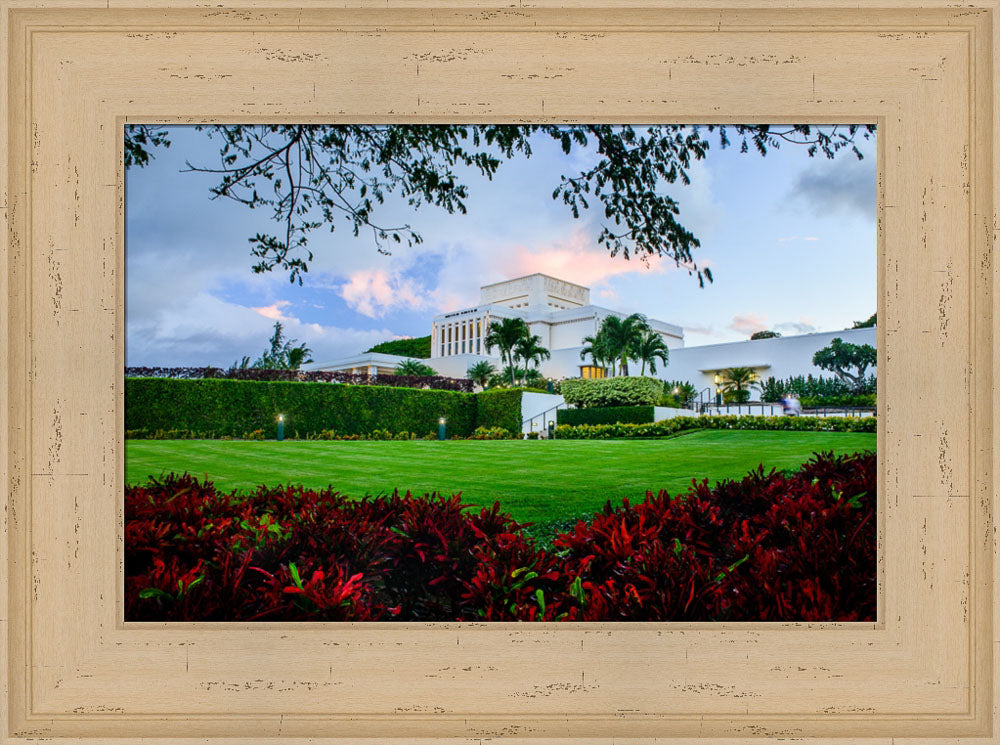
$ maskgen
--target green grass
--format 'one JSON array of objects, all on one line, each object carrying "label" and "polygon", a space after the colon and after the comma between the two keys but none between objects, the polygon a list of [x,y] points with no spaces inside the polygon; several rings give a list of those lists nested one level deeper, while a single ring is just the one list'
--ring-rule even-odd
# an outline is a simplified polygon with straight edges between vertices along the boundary
[{"label": "green grass", "polygon": [[467,503],[489,505],[497,501],[518,520],[537,523],[541,531],[600,509],[607,500],[641,499],[647,489],[678,493],[689,488],[692,478],[716,480],[741,477],[762,462],[766,468],[792,469],[808,459],[814,451],[852,452],[875,448],[876,434],[861,433],[703,430],[664,440],[447,441],[367,442],[310,441],[130,440],[126,442],[126,482],[134,484],[170,471],[185,472],[214,481],[220,490],[251,489],[263,483],[270,485],[298,483],[315,488],[331,485],[350,496],[385,493],[396,487],[418,494],[428,492],[461,493]]}]

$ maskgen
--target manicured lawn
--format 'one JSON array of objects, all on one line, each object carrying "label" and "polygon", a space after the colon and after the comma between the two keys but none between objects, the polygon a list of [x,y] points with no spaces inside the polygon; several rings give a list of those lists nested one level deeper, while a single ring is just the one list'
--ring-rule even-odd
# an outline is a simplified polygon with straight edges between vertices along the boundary
[{"label": "manicured lawn", "polygon": [[299,483],[316,489],[330,484],[352,497],[387,492],[396,487],[418,493],[437,491],[449,494],[460,492],[467,503],[487,505],[497,501],[517,519],[538,523],[540,528],[598,511],[607,500],[641,499],[646,490],[667,489],[671,494],[686,490],[693,478],[715,480],[740,477],[762,462],[766,468],[790,469],[809,459],[814,451],[852,452],[875,448],[876,434],[860,433],[704,430],[665,440],[628,440],[385,442],[170,440],[166,441],[130,440],[126,442],[126,482],[134,484],[169,471],[184,472],[211,480],[221,489],[251,489],[260,484]]}]

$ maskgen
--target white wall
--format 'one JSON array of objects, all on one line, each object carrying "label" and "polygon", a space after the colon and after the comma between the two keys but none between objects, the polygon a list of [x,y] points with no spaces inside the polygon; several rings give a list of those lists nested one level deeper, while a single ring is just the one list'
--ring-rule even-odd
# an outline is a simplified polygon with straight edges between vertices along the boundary
[{"label": "white wall", "polygon": [[551,327],[551,334],[552,344],[550,348],[558,350],[570,348],[580,348],[583,337],[594,335],[596,331],[596,324],[592,315],[569,321],[553,323]]},{"label": "white wall", "polygon": [[[556,412],[550,410],[557,407],[562,408],[566,407],[565,399],[560,395],[523,392],[521,402],[523,425],[523,433],[527,433],[532,431],[545,432],[548,425],[548,420],[556,421]],[[534,427],[532,427],[532,417],[534,417]]]},{"label": "white wall", "polygon": [[[779,379],[799,375],[833,377],[832,373],[812,365],[812,357],[815,352],[829,345],[833,338],[840,338],[846,343],[876,345],[876,328],[865,328],[738,342],[671,349],[669,364],[664,370],[658,364],[657,375],[660,379],[689,381],[700,390],[711,386],[713,399],[715,390],[714,373],[732,367],[755,367],[761,378],[774,377]],[[759,391],[752,391],[752,400],[759,400]],[[875,375],[875,368],[868,368],[866,375]]]},{"label": "white wall", "polygon": [[680,417],[698,417],[699,415],[695,410],[666,407],[655,406],[654,409],[654,422]]},{"label": "white wall", "polygon": [[503,367],[499,357],[471,354],[461,354],[443,357],[433,357],[424,361],[428,365],[433,368],[438,375],[456,378],[465,378],[469,368],[478,362],[485,360],[491,362],[498,371]]}]

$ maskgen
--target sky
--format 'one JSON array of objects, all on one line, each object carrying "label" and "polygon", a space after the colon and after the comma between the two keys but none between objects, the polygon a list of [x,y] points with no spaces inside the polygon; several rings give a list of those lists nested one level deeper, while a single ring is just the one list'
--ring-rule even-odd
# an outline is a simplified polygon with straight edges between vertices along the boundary
[{"label": "sky", "polygon": [[586,151],[565,155],[551,140],[535,138],[533,157],[505,162],[491,182],[471,172],[460,172],[469,188],[468,214],[451,215],[431,205],[415,210],[392,198],[384,206],[384,222],[409,222],[425,239],[419,247],[394,246],[390,256],[378,252],[370,234],[355,238],[345,226],[314,231],[308,241],[315,258],[301,285],[289,283],[286,273],[253,274],[249,238],[258,233],[284,234],[266,210],[253,210],[227,199],[210,199],[217,176],[186,171],[186,163],[217,168],[220,142],[186,125],[169,128],[170,148],[157,148],[150,165],[126,173],[126,364],[130,366],[228,366],[246,355],[254,359],[264,351],[277,319],[288,336],[308,345],[317,363],[359,353],[380,341],[429,334],[434,315],[476,305],[482,285],[539,272],[590,287],[592,303],[628,313],[637,312],[684,328],[686,346],[745,340],[756,330],[771,329],[787,335],[843,329],[869,317],[876,309],[875,139],[857,139],[864,160],[845,150],[834,159],[807,156],[805,147],[787,144],[763,157],[732,147],[722,150],[713,134],[707,157],[690,168],[691,185],[670,185],[665,192],[680,203],[679,221],[700,239],[694,261],[711,269],[715,280],[701,289],[696,278],[669,260],[626,260],[597,245],[603,211],[590,209],[577,219],[551,195],[562,174],[576,174],[593,157]]}]

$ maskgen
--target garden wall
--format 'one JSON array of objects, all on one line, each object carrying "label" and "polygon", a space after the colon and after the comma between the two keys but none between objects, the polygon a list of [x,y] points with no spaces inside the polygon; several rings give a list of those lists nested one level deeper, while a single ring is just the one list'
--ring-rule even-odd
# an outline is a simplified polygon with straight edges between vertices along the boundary
[{"label": "garden wall", "polygon": [[449,435],[469,436],[477,425],[477,402],[474,394],[449,391],[326,383],[208,379],[126,378],[125,383],[125,430],[192,430],[206,437],[240,437],[260,429],[266,438],[276,437],[277,414],[284,414],[285,437],[291,437],[330,430],[346,434],[365,434],[377,429],[412,432],[420,436],[437,432],[439,417],[446,417]]},{"label": "garden wall", "polygon": [[654,409],[658,407],[648,406],[614,406],[612,407],[596,407],[580,409],[562,409],[557,412],[557,424],[569,426],[626,423],[652,423],[654,419]]},{"label": "garden wall", "polygon": [[264,438],[276,437],[277,414],[284,414],[284,435],[289,438],[332,430],[340,434],[369,434],[375,430],[386,430],[392,433],[411,432],[419,436],[437,433],[439,417],[446,417],[448,436],[468,437],[477,427],[500,427],[516,433],[521,429],[521,390],[499,390],[476,394],[451,391],[328,383],[213,379],[125,378],[125,431],[186,432],[183,436],[204,437],[242,437],[259,430]]}]

